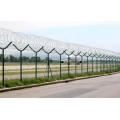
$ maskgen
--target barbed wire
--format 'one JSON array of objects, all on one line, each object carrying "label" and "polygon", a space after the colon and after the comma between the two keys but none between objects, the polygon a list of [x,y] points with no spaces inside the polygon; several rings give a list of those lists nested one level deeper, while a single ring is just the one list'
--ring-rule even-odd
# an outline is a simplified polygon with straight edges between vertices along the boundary
[{"label": "barbed wire", "polygon": [[[70,54],[72,53],[76,54],[80,52],[84,54],[84,53],[91,54],[101,55],[108,56],[120,57],[120,55],[116,52],[111,51],[98,48],[95,48],[82,45],[72,43],[68,43],[51,39],[48,38],[35,35],[31,35],[18,32],[16,32],[2,28],[0,28],[0,48],[6,48],[6,46],[9,47],[7,46],[8,44],[10,48],[11,49],[16,49],[13,46],[13,45],[17,47],[19,50],[23,50],[27,45],[27,50],[31,50],[30,48],[33,48],[31,49],[35,51],[39,51],[42,50],[48,52],[48,53],[52,51],[50,50],[54,50],[53,49],[59,53],[63,53],[64,50],[66,54]],[[12,44],[9,45],[10,44],[8,43],[12,43]]]}]

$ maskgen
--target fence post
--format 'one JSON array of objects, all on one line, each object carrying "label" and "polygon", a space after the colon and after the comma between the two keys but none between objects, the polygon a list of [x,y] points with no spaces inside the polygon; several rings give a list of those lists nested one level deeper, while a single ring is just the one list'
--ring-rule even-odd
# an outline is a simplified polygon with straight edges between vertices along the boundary
[{"label": "fence post", "polygon": [[108,64],[108,70],[109,72],[110,65],[109,58],[109,56],[107,60]]},{"label": "fence post", "polygon": [[[49,52],[48,52],[44,49],[42,47],[42,49],[47,55],[47,67],[48,77],[49,79],[49,73],[51,69],[50,66],[50,62],[49,55],[56,49],[54,48]],[[53,78],[52,74],[52,70],[51,73],[51,75]]]},{"label": "fence post", "polygon": [[83,72],[83,56],[81,56],[81,75]]},{"label": "fence post", "polygon": [[119,57],[118,59],[118,72],[119,70]]},{"label": "fence post", "polygon": [[60,56],[60,79],[61,77],[61,54],[59,54]]},{"label": "fence post", "polygon": [[20,51],[20,81],[22,81],[22,51]]},{"label": "fence post", "polygon": [[112,57],[112,72],[114,72],[114,68],[113,59]]},{"label": "fence post", "polygon": [[115,71],[115,56],[113,60],[114,64],[114,73]]},{"label": "fence post", "polygon": [[5,83],[4,80],[4,61],[5,63],[4,58],[4,49],[2,49],[2,85],[3,87]]},{"label": "fence post", "polygon": [[75,77],[76,75],[76,71],[77,65],[76,67],[77,63],[77,56],[75,54]]},{"label": "fence post", "polygon": [[69,54],[68,56],[68,77],[70,73],[69,72],[70,72],[70,68],[69,63],[70,65]]},{"label": "fence post", "polygon": [[22,81],[22,53],[29,45],[30,44],[26,45],[27,46],[22,49],[22,50],[18,48],[14,43],[13,45],[20,53],[20,81]]},{"label": "fence post", "polygon": [[72,51],[69,55],[65,50],[65,52],[68,57],[68,77],[70,74],[70,55],[74,54],[74,51]]},{"label": "fence post", "polygon": [[114,69],[114,73],[115,71],[115,56],[113,59]]},{"label": "fence post", "polygon": [[111,71],[111,65],[110,56],[109,59],[109,71]]},{"label": "fence post", "polygon": [[109,60],[108,55],[106,60],[108,61],[106,61],[107,65],[107,72],[109,69]]},{"label": "fence post", "polygon": [[[75,77],[77,75],[77,56],[80,55],[81,52],[79,52],[76,54],[73,53],[73,54],[75,57]],[[80,63],[81,62],[78,63],[79,65]]]},{"label": "fence post", "polygon": [[103,72],[105,72],[105,60],[103,56],[103,62],[102,60],[103,64]]},{"label": "fence post", "polygon": [[106,57],[106,72],[108,69],[108,57]]},{"label": "fence post", "polygon": [[119,59],[119,64],[118,62],[119,66],[119,72],[120,70],[120,56]]},{"label": "fence post", "polygon": [[110,64],[110,73],[111,71],[111,57],[109,58]]},{"label": "fence post", "polygon": [[118,56],[117,58],[117,72],[118,70]]},{"label": "fence post", "polygon": [[98,72],[98,65],[97,67],[98,58],[96,56],[96,72]]},{"label": "fence post", "polygon": [[38,51],[35,51],[30,45],[29,47],[35,54],[35,77],[37,80],[37,73],[38,75],[37,68],[38,58],[37,55],[38,57],[38,52],[39,52],[43,49],[43,45]]},{"label": "fence post", "polygon": [[88,72],[88,55],[87,57],[87,74]]},{"label": "fence post", "polygon": [[118,58],[118,67],[119,69],[117,70],[120,70],[120,58]]},{"label": "fence post", "polygon": [[105,72],[107,69],[107,55],[105,58]]},{"label": "fence post", "polygon": [[117,61],[115,57],[115,72],[117,69]]},{"label": "fence post", "polygon": [[0,48],[2,51],[2,85],[4,88],[5,82],[5,73],[4,75],[5,70],[4,65],[5,67],[5,58],[4,60],[5,56],[5,52],[4,54],[6,48],[7,49],[12,43],[11,41],[7,46],[3,48],[1,46]]},{"label": "fence post", "polygon": [[102,70],[102,61],[100,56],[100,73]]},{"label": "fence post", "polygon": [[93,72],[93,56],[92,58],[92,74]]},{"label": "fence post", "polygon": [[37,80],[37,52],[35,52],[35,77]]},{"label": "fence post", "polygon": [[50,64],[49,57],[49,52],[47,55],[48,59],[47,63],[48,73],[48,79],[49,77],[49,68]]},{"label": "fence post", "polygon": [[62,75],[61,69],[62,71],[61,67],[62,67],[61,61],[62,63],[61,59],[62,61],[62,55],[67,51],[65,50],[61,53],[59,52],[55,49],[54,48],[55,52],[60,56],[59,60],[60,58],[59,63],[59,75],[61,79]]}]

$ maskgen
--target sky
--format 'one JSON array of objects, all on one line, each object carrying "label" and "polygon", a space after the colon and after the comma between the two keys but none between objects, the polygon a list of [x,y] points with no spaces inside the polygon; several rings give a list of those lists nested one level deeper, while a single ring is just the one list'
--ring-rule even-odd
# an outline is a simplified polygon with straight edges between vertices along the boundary
[{"label": "sky", "polygon": [[66,27],[61,27],[53,28],[43,29],[34,31],[26,32],[29,33],[34,34],[42,36],[46,36],[46,37],[67,42],[76,43],[85,45],[95,47],[106,49],[114,51],[120,51],[120,23],[111,23],[113,24],[109,24],[93,25],[74,26]]},{"label": "sky", "polygon": [[5,1],[1,1],[0,8],[0,27],[8,29],[15,31],[34,34],[51,38],[58,40],[86,45],[110,50],[120,52],[119,43],[120,45],[120,15],[119,13],[120,9],[119,4],[120,6],[120,1],[118,0],[19,0],[21,1],[13,0],[3,0]]}]

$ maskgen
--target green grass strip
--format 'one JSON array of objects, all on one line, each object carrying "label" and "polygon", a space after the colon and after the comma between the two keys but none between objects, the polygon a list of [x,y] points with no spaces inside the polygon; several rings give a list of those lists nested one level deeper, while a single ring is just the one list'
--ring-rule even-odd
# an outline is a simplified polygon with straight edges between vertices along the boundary
[{"label": "green grass strip", "polygon": [[[26,85],[39,84],[47,82],[51,82],[57,80],[64,80],[70,78],[83,77],[97,75],[101,75],[107,73],[112,73],[113,71],[107,70],[107,71],[96,72],[92,72],[80,74],[75,74],[77,75],[73,74],[70,74],[68,77],[68,74],[62,74],[62,76],[60,79],[59,75],[54,75],[54,76],[49,78],[47,77],[42,77],[37,79],[33,78],[27,78],[23,79],[23,80],[21,83],[19,79],[9,80],[5,80],[5,84],[4,88],[16,87],[17,86],[22,86]],[[2,81],[0,81],[0,88],[3,88],[2,85]],[[120,70],[116,70],[116,71],[113,72],[116,72]]]}]

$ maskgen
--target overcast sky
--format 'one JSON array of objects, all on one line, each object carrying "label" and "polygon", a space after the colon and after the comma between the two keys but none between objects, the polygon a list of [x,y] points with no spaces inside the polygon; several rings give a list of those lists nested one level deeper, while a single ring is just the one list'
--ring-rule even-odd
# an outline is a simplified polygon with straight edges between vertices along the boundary
[{"label": "overcast sky", "polygon": [[[7,1],[5,0],[1,2],[0,7],[0,27],[22,32],[36,34],[42,36],[48,37],[63,41],[77,43],[85,45],[103,48],[115,51],[120,51],[120,15],[119,13],[120,9],[119,4],[120,6],[119,0],[58,0],[32,0],[26,1],[28,0],[24,0],[16,1],[18,0],[13,0]],[[10,4],[13,3],[15,4]]]}]

